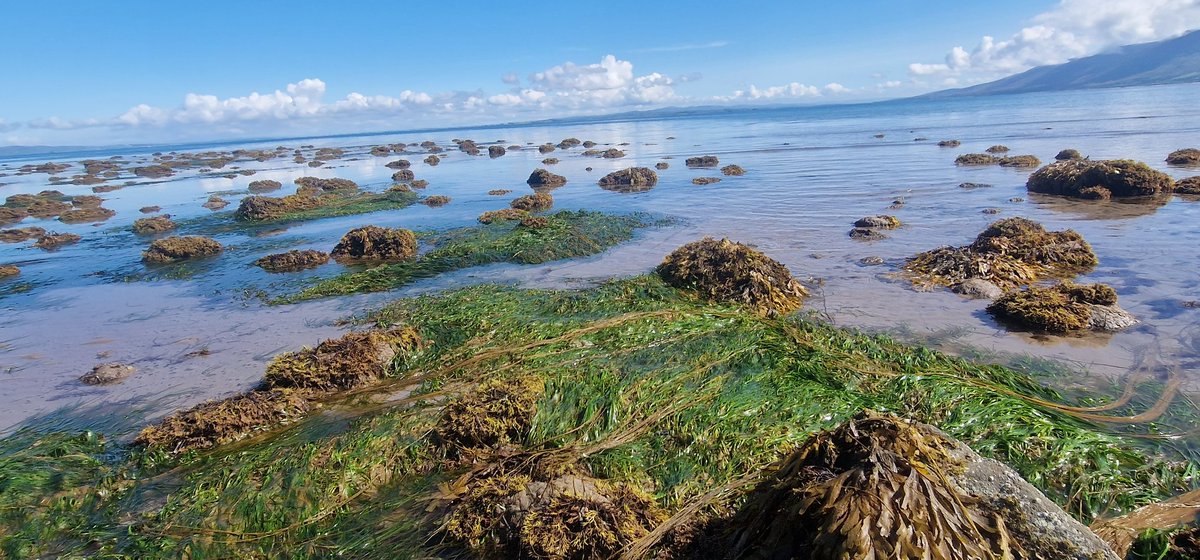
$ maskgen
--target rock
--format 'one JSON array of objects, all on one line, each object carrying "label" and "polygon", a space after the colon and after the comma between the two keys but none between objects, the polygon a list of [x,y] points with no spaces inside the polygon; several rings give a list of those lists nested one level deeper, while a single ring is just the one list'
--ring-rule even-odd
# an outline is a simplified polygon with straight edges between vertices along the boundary
[{"label": "rock", "polygon": [[450,197],[442,195],[431,195],[433,196],[428,196],[420,200],[421,203],[431,207],[443,207],[451,201]]},{"label": "rock", "polygon": [[1082,154],[1078,150],[1074,149],[1064,149],[1059,152],[1055,157],[1056,161],[1072,160],[1076,160],[1083,159]]},{"label": "rock", "polygon": [[249,192],[254,193],[270,192],[282,188],[282,183],[274,180],[257,180],[249,183],[248,188]]},{"label": "rock", "polygon": [[1036,156],[1030,155],[1020,155],[1016,156],[1009,156],[1000,158],[997,163],[1002,167],[1035,167],[1041,164],[1041,162]]},{"label": "rock", "polygon": [[376,146],[371,148],[369,153],[374,156],[386,156],[391,153],[391,149],[387,146]]},{"label": "rock", "polygon": [[480,223],[489,224],[500,221],[515,221],[520,220],[528,216],[528,211],[510,208],[488,211],[481,214],[477,219]]},{"label": "rock", "polygon": [[563,176],[552,173],[545,169],[536,169],[529,177],[526,182],[530,186],[534,188],[556,188],[565,185],[567,179]]},{"label": "rock", "polygon": [[1173,165],[1193,165],[1200,164],[1200,149],[1192,148],[1187,148],[1171,152],[1166,159],[1166,162]]},{"label": "rock", "polygon": [[399,159],[385,164],[385,167],[395,169],[407,169],[412,165],[409,161],[405,159]]},{"label": "rock", "polygon": [[981,211],[981,213],[989,215],[993,215],[1001,213],[1001,209],[992,207],[990,208],[986,208]]},{"label": "rock", "polygon": [[66,245],[77,243],[82,239],[80,235],[69,233],[50,233],[41,237],[34,245],[34,247],[48,251],[52,251]]},{"label": "rock", "polygon": [[142,218],[134,221],[132,228],[133,232],[140,235],[149,235],[162,233],[176,229],[177,225],[171,220],[169,215],[154,216],[156,217]]},{"label": "rock", "polygon": [[961,282],[950,287],[952,291],[961,295],[973,298],[993,300],[1003,295],[1003,290],[995,284],[989,281],[979,278],[969,278]]},{"label": "rock", "polygon": [[850,238],[861,241],[877,241],[887,239],[890,237],[872,228],[854,227],[848,234]]},{"label": "rock", "polygon": [[517,210],[522,210],[528,212],[538,212],[550,209],[553,205],[553,197],[547,193],[539,192],[529,195],[525,195],[515,199],[510,202],[510,207]]},{"label": "rock", "polygon": [[428,181],[421,179],[415,179],[410,184],[411,188],[418,189],[425,189],[428,185]]},{"label": "rock", "polygon": [[0,265],[0,278],[4,278],[19,275],[21,270],[16,266],[10,265]]},{"label": "rock", "polygon": [[1003,145],[993,145],[984,151],[991,154],[1002,153],[1006,153],[1010,151],[1008,147]]},{"label": "rock", "polygon": [[[1118,330],[1137,322],[1129,314],[1116,307],[1117,297],[1115,290],[1104,284],[1077,284],[1064,281],[1049,287],[1034,286],[1006,293],[988,306],[987,310],[998,319],[1040,332],[1064,333],[1098,327],[1102,327],[1106,330]],[[1106,308],[1097,311],[1098,306]]]},{"label": "rock", "polygon": [[669,163],[667,162],[658,162],[655,164],[655,168],[659,170],[665,170],[669,168]]},{"label": "rock", "polygon": [[512,190],[508,189],[492,189],[487,192],[488,195],[495,196],[501,196],[509,194],[513,192]]},{"label": "rock", "polygon": [[142,253],[142,261],[149,263],[168,263],[196,258],[209,257],[219,254],[224,250],[221,244],[210,238],[199,236],[173,236],[153,241],[148,249]]},{"label": "rock", "polygon": [[863,258],[858,261],[861,265],[868,266],[877,266],[886,263],[882,257],[874,256],[869,256]]},{"label": "rock", "polygon": [[888,215],[878,215],[861,218],[854,223],[855,228],[871,228],[894,229],[901,226],[900,220],[894,216]]},{"label": "rock", "polygon": [[294,181],[298,186],[314,189],[320,192],[349,191],[358,190],[359,186],[353,181],[347,179],[337,178],[320,178],[311,176],[298,178]]},{"label": "rock", "polygon": [[721,181],[721,179],[717,177],[699,177],[691,179],[692,184],[697,185],[705,185],[717,183]]},{"label": "rock", "polygon": [[1119,331],[1134,325],[1139,322],[1132,314],[1120,307],[1115,305],[1093,305],[1088,327],[1093,330],[1108,332],[1114,332]]},{"label": "rock", "polygon": [[1200,176],[1194,176],[1179,180],[1175,185],[1174,192],[1178,194],[1196,195],[1200,195]]},{"label": "rock", "polygon": [[559,163],[559,158],[550,157],[542,160],[543,165],[554,165]]},{"label": "rock", "polygon": [[999,158],[988,154],[969,153],[958,156],[955,161],[956,165],[972,166],[987,165],[992,165],[999,162]]},{"label": "rock", "polygon": [[46,235],[46,229],[39,227],[27,227],[23,228],[0,230],[0,242],[5,243],[19,243],[27,241],[31,239],[36,239]]},{"label": "rock", "polygon": [[[1065,560],[1119,560],[1106,544],[1007,466],[981,455],[932,426],[867,411],[832,430],[818,433],[770,469],[734,515],[715,532],[728,539],[725,557],[734,558],[1027,558]],[[940,551],[938,556],[921,556],[932,550]]]},{"label": "rock", "polygon": [[469,155],[475,156],[480,154],[480,151],[476,144],[471,140],[464,140],[460,142],[459,141],[458,146],[459,150]]},{"label": "rock", "polygon": [[139,212],[146,214],[155,213],[161,211],[161,206],[146,206],[139,209]]},{"label": "rock", "polygon": [[680,247],[667,256],[655,271],[667,283],[677,288],[696,292],[710,300],[745,304],[759,314],[770,317],[784,315],[800,307],[808,293],[793,277],[785,265],[746,245],[725,239],[719,240],[707,237]]},{"label": "rock", "polygon": [[502,146],[494,145],[488,147],[488,154],[490,158],[497,158],[506,155],[506,149]]},{"label": "rock", "polygon": [[344,235],[331,253],[334,258],[389,261],[406,260],[416,257],[418,247],[415,235],[410,230],[387,228],[372,225],[354,229]]},{"label": "rock", "polygon": [[430,155],[423,160],[427,165],[432,166],[437,166],[440,162],[440,158],[435,155]]},{"label": "rock", "polygon": [[397,182],[412,181],[415,177],[413,171],[406,169],[401,169],[392,174],[391,179]]},{"label": "rock", "polygon": [[685,160],[685,165],[688,167],[715,167],[719,165],[719,159],[715,156],[707,155],[705,156],[690,157]]},{"label": "rock", "polygon": [[1106,200],[1111,198],[1144,197],[1168,193],[1173,189],[1173,180],[1166,174],[1152,169],[1143,163],[1130,160],[1067,160],[1048,165],[1034,172],[1028,179],[1026,187],[1031,192],[1059,195],[1077,198]]},{"label": "rock", "polygon": [[149,165],[151,166],[135,167],[132,172],[139,177],[152,178],[163,178],[171,176],[174,174],[173,170],[169,167],[165,165]]},{"label": "rock", "polygon": [[601,178],[598,183],[603,189],[621,192],[641,192],[653,188],[657,182],[657,175],[653,170],[642,167],[633,167],[610,173]]},{"label": "rock", "polygon": [[114,362],[97,365],[88,373],[80,377],[80,381],[89,385],[105,385],[119,383],[132,375],[136,372],[136,368],[132,365]]},{"label": "rock", "polygon": [[322,204],[318,197],[307,194],[293,194],[280,198],[255,195],[243,198],[240,203],[235,215],[238,219],[254,221],[261,221],[278,219],[290,213],[316,208]]},{"label": "rock", "polygon": [[557,146],[561,149],[567,149],[575,147],[581,145],[581,141],[576,138],[567,138],[561,141]]},{"label": "rock", "polygon": [[556,149],[554,145],[548,143],[540,145],[538,149],[540,153],[544,154],[552,152]]},{"label": "rock", "polygon": [[214,195],[209,197],[207,201],[202,206],[207,209],[214,211],[220,210],[229,205],[228,201],[218,196]]},{"label": "rock", "polygon": [[273,273],[290,272],[313,268],[323,265],[329,261],[329,255],[320,251],[309,249],[307,250],[294,250],[282,253],[267,255],[255,261],[254,265]]},{"label": "rock", "polygon": [[728,176],[740,176],[745,174],[745,170],[741,166],[730,164],[732,165],[727,165],[721,168],[722,174]]},{"label": "rock", "polygon": [[944,141],[939,141],[937,145],[940,147],[959,147],[962,143],[958,140],[942,140]]},{"label": "rock", "polygon": [[964,182],[959,184],[959,188],[970,190],[982,188],[990,188],[994,185],[982,183]]}]

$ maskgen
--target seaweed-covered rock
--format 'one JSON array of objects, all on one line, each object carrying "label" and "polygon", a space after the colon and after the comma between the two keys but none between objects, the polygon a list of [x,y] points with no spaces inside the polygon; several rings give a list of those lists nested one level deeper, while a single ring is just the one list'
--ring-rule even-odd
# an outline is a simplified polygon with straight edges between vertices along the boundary
[{"label": "seaweed-covered rock", "polygon": [[513,193],[512,189],[492,189],[487,192],[488,195],[493,196],[501,196]]},{"label": "seaweed-covered rock", "polygon": [[201,236],[173,236],[153,241],[147,250],[142,253],[142,261],[149,263],[168,263],[197,258],[210,257],[221,253],[223,249],[220,243],[210,238]]},{"label": "seaweed-covered rock", "polygon": [[616,159],[624,157],[626,154],[622,150],[615,148],[610,148],[603,151],[600,155],[600,157],[608,159]]},{"label": "seaweed-covered rock", "polygon": [[56,250],[61,247],[79,242],[83,238],[79,235],[71,233],[49,233],[39,238],[34,247],[48,251]]},{"label": "seaweed-covered rock", "polygon": [[410,353],[423,347],[425,343],[415,330],[408,326],[394,329],[353,332],[336,339],[325,340],[316,347],[277,355],[267,366],[262,385],[263,389],[296,389],[305,391],[310,397],[354,389],[379,381],[389,374],[392,362],[399,353]]},{"label": "seaweed-covered rock", "polygon": [[299,391],[254,391],[222,400],[210,401],[168,416],[157,423],[143,429],[133,442],[137,445],[166,450],[175,453],[198,449],[203,449],[243,439],[264,428],[301,418],[311,409],[311,405]]},{"label": "seaweed-covered rock", "polygon": [[669,163],[664,161],[660,161],[655,164],[655,168],[658,170],[665,170],[669,168]]},{"label": "seaweed-covered rock", "polygon": [[870,216],[862,218],[854,222],[854,226],[860,228],[871,228],[894,229],[901,226],[900,220],[894,216],[888,215],[879,215],[875,216]]},{"label": "seaweed-covered rock", "polygon": [[410,230],[387,228],[372,225],[354,229],[343,236],[331,253],[334,258],[345,259],[380,260],[406,260],[416,256],[418,246],[415,236]]},{"label": "seaweed-covered rock", "polygon": [[563,149],[567,149],[575,147],[581,145],[582,142],[578,138],[570,137],[572,138],[567,138],[558,143],[558,148]]},{"label": "seaweed-covered rock", "polygon": [[19,222],[28,216],[28,211],[23,208],[0,207],[0,224],[10,224]]},{"label": "seaweed-covered rock", "polygon": [[954,139],[956,140],[943,140],[938,142],[937,145],[940,147],[948,147],[946,148],[958,147],[961,145],[961,141]]},{"label": "seaweed-covered rock", "polygon": [[959,184],[959,188],[968,190],[972,190],[982,188],[989,188],[994,185],[984,183],[964,182]]},{"label": "seaweed-covered rock", "polygon": [[721,178],[717,177],[699,177],[691,179],[692,184],[697,185],[705,185],[717,183],[721,181]]},{"label": "seaweed-covered rock", "polygon": [[40,227],[28,227],[22,228],[0,230],[0,243],[18,243],[33,239],[40,238],[46,234],[45,229]]},{"label": "seaweed-covered rock", "polygon": [[375,146],[370,149],[369,153],[374,156],[378,156],[380,157],[389,155],[391,153],[391,149],[387,146]]},{"label": "seaweed-covered rock", "polygon": [[745,174],[745,170],[741,167],[735,164],[731,164],[723,167],[721,169],[722,174],[728,176],[740,176]]},{"label": "seaweed-covered rock", "polygon": [[1200,176],[1194,176],[1179,180],[1175,185],[1174,192],[1179,194],[1200,195]]},{"label": "seaweed-covered rock", "polygon": [[315,196],[295,194],[278,198],[258,195],[245,197],[241,201],[235,215],[239,219],[254,221],[263,221],[279,219],[290,213],[316,208],[321,205],[321,200]]},{"label": "seaweed-covered rock", "polygon": [[483,383],[470,392],[448,404],[444,409],[433,431],[434,441],[450,455],[457,456],[462,453],[507,445],[522,441],[527,434],[536,411],[536,406],[544,391],[544,382],[538,377],[531,374],[510,379],[495,379]]},{"label": "seaweed-covered rock", "polygon": [[1103,284],[1080,285],[1069,282],[1062,282],[1048,287],[1033,286],[1023,290],[1009,292],[998,299],[988,307],[988,311],[999,319],[1038,331],[1061,333],[1092,328],[1096,330],[1119,330],[1137,321],[1116,306],[1118,294],[1110,287]]},{"label": "seaweed-covered rock", "polygon": [[112,363],[106,363],[95,366],[90,372],[80,377],[80,381],[85,384],[92,385],[106,385],[118,383],[125,380],[136,372],[136,368],[132,365],[114,362]]},{"label": "seaweed-covered rock", "polygon": [[133,168],[133,173],[140,177],[156,179],[154,178],[163,178],[172,176],[174,172],[171,168],[165,165],[158,164],[152,165]]},{"label": "seaweed-covered rock", "polygon": [[267,255],[254,261],[254,265],[272,273],[291,272],[313,268],[323,265],[329,261],[329,254],[316,250],[308,249],[306,250],[293,250],[281,253]]},{"label": "seaweed-covered rock", "polygon": [[743,244],[724,239],[718,240],[707,237],[685,245],[668,255],[656,269],[659,276],[676,288],[695,291],[707,299],[745,304],[759,313],[768,316],[784,315],[800,307],[808,292],[792,277],[787,267],[762,253]]},{"label": "seaweed-covered rock", "polygon": [[427,187],[429,183],[425,180],[421,179],[416,179],[409,183],[410,187],[414,189],[423,189]]},{"label": "seaweed-covered rock", "polygon": [[560,163],[559,158],[549,157],[544,159],[543,159],[541,163],[545,165],[556,165],[556,164]]},{"label": "seaweed-covered rock", "polygon": [[1057,161],[1074,160],[1084,159],[1082,155],[1077,149],[1064,149],[1057,153],[1054,159]]},{"label": "seaweed-covered rock", "polygon": [[529,215],[528,211],[511,208],[489,211],[482,213],[478,218],[478,222],[485,224],[489,224],[500,221],[515,221],[523,219]]},{"label": "seaweed-covered rock", "polygon": [[[819,432],[769,470],[735,515],[724,524],[728,549],[709,550],[704,557],[783,559],[802,558],[939,558],[947,560],[1018,558],[1052,558],[1060,560],[1118,560],[1102,541],[1007,466],[982,456],[932,426],[867,411],[830,431]],[[934,550],[937,556],[924,556]]]},{"label": "seaweed-covered rock", "polygon": [[1002,153],[1006,153],[1010,151],[1009,147],[1002,145],[992,145],[984,151],[991,154]]},{"label": "seaweed-covered rock", "polygon": [[524,216],[519,222],[518,226],[525,229],[541,229],[549,226],[549,221],[546,217],[538,216]]},{"label": "seaweed-covered rock", "polygon": [[219,196],[211,195],[202,206],[203,207],[210,210],[215,211],[222,209],[229,205],[229,202]]},{"label": "seaweed-covered rock", "polygon": [[685,160],[685,165],[692,168],[699,167],[715,167],[719,165],[719,160],[716,156],[708,155],[702,156],[690,157]]},{"label": "seaweed-covered rock", "polygon": [[407,169],[411,167],[411,161],[404,159],[398,159],[385,164],[385,167],[396,169]]},{"label": "seaweed-covered rock", "polygon": [[1143,163],[1129,160],[1067,160],[1048,165],[1034,172],[1027,181],[1027,189],[1031,192],[1059,195],[1088,199],[1101,199],[1152,196],[1171,192],[1173,180],[1164,173],[1152,169]]},{"label": "seaweed-covered rock", "polygon": [[0,278],[4,278],[19,275],[21,270],[16,266],[12,265],[0,265]]},{"label": "seaweed-covered rock", "polygon": [[80,195],[71,197],[70,203],[77,208],[96,208],[102,206],[103,200],[101,197],[93,195]]},{"label": "seaweed-covered rock", "polygon": [[475,156],[480,154],[480,150],[473,140],[464,140],[460,142],[459,141],[458,146],[459,150],[469,155]]},{"label": "seaweed-covered rock", "polygon": [[270,192],[282,188],[282,183],[278,181],[266,179],[267,180],[258,180],[250,182],[248,186],[249,192],[254,193]]},{"label": "seaweed-covered rock", "polygon": [[601,178],[598,183],[603,189],[621,192],[641,192],[653,188],[657,182],[657,175],[653,170],[643,167],[633,167],[610,173]]},{"label": "seaweed-covered rock", "polygon": [[539,146],[539,153],[544,154],[552,152],[557,148],[552,144],[547,143]]},{"label": "seaweed-covered rock", "polygon": [[435,155],[430,155],[423,160],[427,165],[432,166],[437,166],[440,162],[440,158]]},{"label": "seaweed-covered rock", "polygon": [[1015,156],[1008,156],[999,158],[997,162],[1001,167],[1035,167],[1041,164],[1041,161],[1036,156],[1030,155],[1019,155]]},{"label": "seaweed-covered rock", "polygon": [[553,173],[545,169],[537,169],[531,173],[526,183],[532,187],[539,188],[554,188],[563,186],[568,181],[565,177]]},{"label": "seaweed-covered rock", "polygon": [[952,286],[971,278],[978,278],[989,281],[1004,289],[1030,284],[1044,276],[1064,276],[1090,271],[1099,261],[1090,246],[1078,233],[1071,230],[1052,232],[1035,222],[1024,218],[1014,217],[996,221],[980,234],[972,244],[962,247],[943,247],[918,254],[907,262],[905,268],[918,284]]},{"label": "seaweed-covered rock", "polygon": [[956,165],[974,166],[979,165],[992,165],[998,163],[999,159],[995,156],[988,154],[971,153],[958,156],[955,161]]},{"label": "seaweed-covered rock", "polygon": [[550,194],[541,192],[528,195],[524,195],[515,199],[510,202],[511,209],[522,210],[528,212],[540,212],[550,209],[553,205],[553,198]]},{"label": "seaweed-covered rock", "polygon": [[161,211],[161,206],[149,206],[141,207],[139,210],[140,213],[147,214],[155,213]]},{"label": "seaweed-covered rock", "polygon": [[133,232],[140,235],[149,235],[162,233],[176,229],[177,227],[176,223],[171,220],[169,215],[161,215],[152,217],[138,219],[133,222],[132,229]]},{"label": "seaweed-covered rock", "polygon": [[488,147],[488,154],[490,158],[496,158],[504,156],[506,153],[506,149],[502,146],[497,145],[493,145]]},{"label": "seaweed-covered rock", "polygon": [[405,181],[410,181],[416,178],[413,171],[409,169],[402,169],[395,172],[391,177],[392,181],[402,182]]},{"label": "seaweed-covered rock", "polygon": [[298,186],[305,187],[314,188],[322,192],[357,190],[359,187],[354,181],[346,179],[337,178],[300,177],[294,181]]},{"label": "seaweed-covered rock", "polygon": [[849,238],[860,241],[878,241],[888,239],[888,235],[881,232],[874,228],[862,227],[854,227],[848,232]]},{"label": "seaweed-covered rock", "polygon": [[1173,165],[1195,165],[1200,164],[1200,149],[1194,148],[1186,148],[1171,152],[1166,158],[1166,162]]},{"label": "seaweed-covered rock", "polygon": [[440,207],[450,203],[451,199],[449,196],[441,195],[431,195],[433,196],[428,196],[420,200],[421,203],[431,207]]}]

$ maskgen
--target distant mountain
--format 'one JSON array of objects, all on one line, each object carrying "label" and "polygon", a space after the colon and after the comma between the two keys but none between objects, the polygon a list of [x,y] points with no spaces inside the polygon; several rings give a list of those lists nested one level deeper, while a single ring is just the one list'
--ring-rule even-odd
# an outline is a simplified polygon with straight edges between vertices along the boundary
[{"label": "distant mountain", "polygon": [[1124,46],[1115,51],[1082,58],[1058,65],[1036,67],[1025,72],[995,81],[970,87],[940,91],[920,96],[926,98],[941,98],[1081,89],[1089,89],[1183,83],[1200,81],[1200,29],[1176,38],[1158,42]]}]

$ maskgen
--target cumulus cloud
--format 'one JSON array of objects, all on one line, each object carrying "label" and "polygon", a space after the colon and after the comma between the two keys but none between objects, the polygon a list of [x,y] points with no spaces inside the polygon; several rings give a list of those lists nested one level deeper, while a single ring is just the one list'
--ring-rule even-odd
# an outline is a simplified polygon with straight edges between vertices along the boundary
[{"label": "cumulus cloud", "polygon": [[1173,37],[1200,26],[1200,0],[1109,0],[1101,3],[1091,0],[1062,0],[1056,8],[1034,17],[1032,23],[1003,41],[985,35],[971,51],[957,45],[939,62],[910,64],[908,70],[911,77],[919,80],[929,77],[966,76],[969,83],[1020,72],[1039,65],[1058,64],[1080,57],[1099,53],[1121,45],[1155,41]]},{"label": "cumulus cloud", "polygon": [[830,83],[822,87],[793,82],[785,85],[760,88],[752,84],[748,89],[735,91],[731,96],[718,97],[717,100],[725,101],[744,100],[755,100],[818,97],[828,94],[840,94],[849,93],[853,91],[839,83]]}]

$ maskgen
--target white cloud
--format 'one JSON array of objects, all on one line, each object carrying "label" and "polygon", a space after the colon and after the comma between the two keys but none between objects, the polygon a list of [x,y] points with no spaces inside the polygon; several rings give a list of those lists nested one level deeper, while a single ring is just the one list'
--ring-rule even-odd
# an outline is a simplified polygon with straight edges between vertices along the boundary
[{"label": "white cloud", "polygon": [[941,63],[915,63],[908,65],[909,74],[916,79],[931,76],[967,76],[970,83],[1020,72],[1036,66],[1062,63],[1074,58],[1096,54],[1121,45],[1155,41],[1173,37],[1200,26],[1200,0],[1109,0],[1101,3],[1091,0],[1061,0],[1057,8],[1034,17],[1031,25],[1022,29],[1004,41],[986,35],[970,52],[960,46],[952,48]]},{"label": "white cloud", "polygon": [[568,90],[591,91],[622,88],[628,85],[633,79],[632,63],[616,59],[614,55],[606,55],[600,63],[581,66],[572,62],[568,62],[531,75],[530,80],[533,85],[547,90]]},{"label": "white cloud", "polygon": [[519,85],[520,81],[519,76],[515,73],[507,73],[502,76],[501,79],[503,83],[511,85]]},{"label": "white cloud", "polygon": [[778,99],[793,98],[818,97],[829,94],[840,94],[851,93],[852,90],[836,82],[827,84],[823,87],[808,85],[797,82],[793,82],[785,85],[760,88],[752,84],[748,89],[735,91],[731,96],[722,96],[714,99],[720,101]]}]

